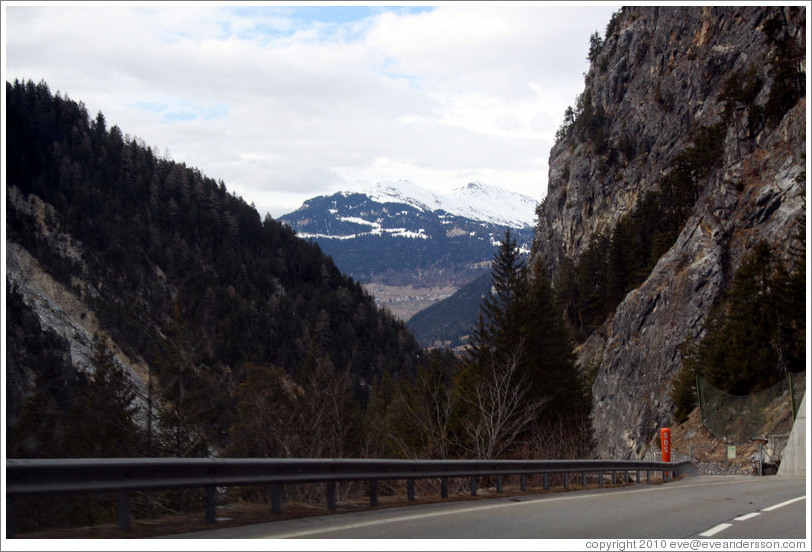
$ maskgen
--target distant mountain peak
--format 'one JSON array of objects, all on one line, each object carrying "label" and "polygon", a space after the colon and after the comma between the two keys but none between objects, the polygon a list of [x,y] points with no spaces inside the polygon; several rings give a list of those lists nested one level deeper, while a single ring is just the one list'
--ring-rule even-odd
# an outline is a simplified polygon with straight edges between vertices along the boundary
[{"label": "distant mountain peak", "polygon": [[467,184],[467,185],[457,189],[456,191],[461,191],[465,190],[470,191],[480,191],[488,189],[486,185],[478,181],[474,181]]},{"label": "distant mountain peak", "polygon": [[424,211],[444,211],[450,214],[516,228],[524,228],[534,226],[536,201],[531,197],[511,191],[501,187],[474,181],[454,190],[448,195],[439,194],[423,188],[407,180],[377,182],[375,186],[361,193],[380,203],[403,203]]},{"label": "distant mountain peak", "polygon": [[380,203],[404,203],[415,207],[423,211],[432,211],[437,210],[438,206],[441,202],[438,195],[422,188],[407,180],[399,180],[397,181],[385,181],[379,182],[373,187],[367,190],[360,192],[366,195],[371,199]]}]

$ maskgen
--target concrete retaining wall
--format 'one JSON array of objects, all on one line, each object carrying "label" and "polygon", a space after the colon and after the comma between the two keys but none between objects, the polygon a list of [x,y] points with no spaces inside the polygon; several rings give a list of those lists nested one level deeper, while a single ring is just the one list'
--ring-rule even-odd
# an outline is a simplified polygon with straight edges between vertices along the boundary
[{"label": "concrete retaining wall", "polygon": [[781,461],[777,476],[796,477],[806,477],[806,395],[802,400],[786,446],[783,452]]}]

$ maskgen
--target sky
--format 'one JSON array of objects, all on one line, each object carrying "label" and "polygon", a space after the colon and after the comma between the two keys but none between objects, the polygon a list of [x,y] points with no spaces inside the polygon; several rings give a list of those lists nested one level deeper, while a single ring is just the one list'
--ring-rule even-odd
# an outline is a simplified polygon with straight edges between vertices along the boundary
[{"label": "sky", "polygon": [[172,159],[196,168],[275,219],[298,208],[308,197],[369,188],[382,181],[406,180],[441,194],[475,181],[504,187],[541,201],[546,192],[549,152],[566,110],[583,90],[590,35],[597,30],[603,36],[612,13],[622,5],[603,2],[500,2],[383,3],[267,2],[198,3],[186,2],[2,2],[2,69],[4,80],[44,80],[52,91],[84,103],[93,118],[100,110],[108,123]]}]

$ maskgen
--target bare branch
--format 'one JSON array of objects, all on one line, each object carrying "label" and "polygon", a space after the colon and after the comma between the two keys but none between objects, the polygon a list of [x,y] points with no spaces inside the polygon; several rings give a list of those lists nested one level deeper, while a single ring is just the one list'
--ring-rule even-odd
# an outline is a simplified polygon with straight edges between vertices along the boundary
[{"label": "bare branch", "polygon": [[464,445],[465,449],[478,458],[489,459],[498,457],[517,445],[517,440],[538,418],[540,413],[549,401],[547,397],[530,401],[526,399],[529,387],[527,378],[519,375],[519,363],[521,356],[521,344],[504,362],[492,365],[490,376],[477,383],[472,396],[461,398],[473,409],[474,417],[466,422],[464,429],[470,442]]}]

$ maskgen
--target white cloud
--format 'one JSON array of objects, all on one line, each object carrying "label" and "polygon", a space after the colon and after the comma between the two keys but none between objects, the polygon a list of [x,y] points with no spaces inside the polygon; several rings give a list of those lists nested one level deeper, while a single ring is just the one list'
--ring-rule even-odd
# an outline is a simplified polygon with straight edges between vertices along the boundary
[{"label": "white cloud", "polygon": [[4,77],[47,81],[50,87],[85,103],[92,114],[100,110],[110,123],[204,172],[261,209],[278,216],[297,207],[306,197],[384,180],[407,179],[425,187],[446,191],[474,180],[505,186],[540,199],[545,192],[549,149],[566,107],[582,89],[590,33],[604,30],[614,6],[519,4],[493,5],[451,3],[428,9],[263,6],[237,7],[211,5],[4,5],[6,62]]}]

